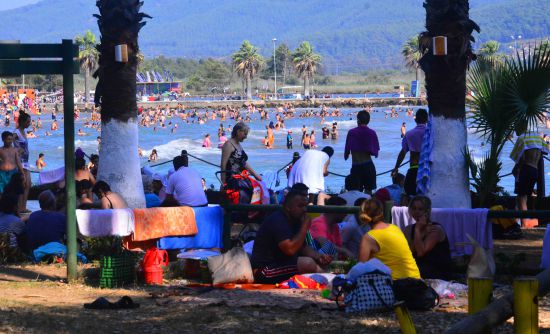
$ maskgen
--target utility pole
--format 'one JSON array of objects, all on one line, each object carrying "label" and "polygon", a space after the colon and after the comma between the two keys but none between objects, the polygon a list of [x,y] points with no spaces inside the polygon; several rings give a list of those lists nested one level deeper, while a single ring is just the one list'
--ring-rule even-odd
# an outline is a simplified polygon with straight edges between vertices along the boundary
[{"label": "utility pole", "polygon": [[274,74],[274,96],[276,100],[277,98],[277,80],[276,61],[276,51],[275,44],[277,40],[278,39],[274,38],[272,39],[273,43],[273,56]]}]

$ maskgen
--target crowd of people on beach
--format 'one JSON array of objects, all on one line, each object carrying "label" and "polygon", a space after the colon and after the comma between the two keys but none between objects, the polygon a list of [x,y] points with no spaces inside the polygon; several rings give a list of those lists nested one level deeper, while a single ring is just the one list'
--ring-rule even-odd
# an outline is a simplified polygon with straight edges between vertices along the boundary
[{"label": "crowd of people on beach", "polygon": [[[407,131],[405,122],[401,127],[401,150],[395,158],[395,166],[391,172],[392,184],[382,186],[378,184],[376,167],[373,159],[378,157],[381,148],[376,130],[369,127],[372,110],[367,108],[347,116],[356,117],[357,125],[346,133],[344,152],[335,152],[332,146],[318,147],[315,130],[302,125],[300,146],[305,150],[301,153],[294,152],[292,161],[286,168],[288,183],[284,190],[276,191],[269,181],[274,176],[260,173],[252,167],[242,144],[247,139],[250,129],[248,123],[257,117],[267,123],[264,145],[268,150],[274,148],[276,134],[287,132],[286,149],[294,149],[292,132],[285,129],[285,120],[293,118],[319,118],[323,127],[321,135],[322,140],[339,140],[338,123],[325,124],[325,117],[344,116],[340,110],[323,107],[318,110],[303,110],[298,113],[291,105],[284,105],[272,112],[251,106],[243,110],[230,107],[202,110],[186,109],[181,105],[174,107],[139,108],[139,125],[155,130],[168,129],[174,134],[178,128],[178,122],[200,124],[208,122],[221,122],[217,132],[218,142],[214,144],[209,134],[203,135],[202,148],[218,147],[221,151],[220,169],[221,193],[232,203],[281,204],[283,208],[263,218],[255,237],[250,257],[256,283],[279,283],[296,274],[322,272],[334,260],[350,260],[365,262],[376,259],[389,269],[393,279],[450,278],[450,253],[447,235],[441,225],[430,220],[431,200],[418,192],[417,177],[423,140],[429,117],[427,110],[419,108],[414,115],[411,109],[402,110],[415,120],[417,126]],[[7,124],[15,123],[15,130],[2,132],[3,146],[0,150],[0,232],[9,235],[13,243],[28,252],[53,241],[64,243],[66,221],[64,214],[63,183],[38,195],[40,210],[30,213],[26,206],[30,185],[29,145],[28,138],[42,128],[41,117],[33,120],[24,108],[9,109],[10,99],[4,99],[3,110]],[[143,182],[147,207],[170,206],[200,207],[208,205],[209,192],[199,170],[190,164],[187,150],[172,159],[173,168],[165,175],[143,167]],[[97,179],[99,156],[95,153],[88,156],[79,148],[75,153],[75,175],[78,209],[115,209],[128,207],[123,194],[118,194],[104,181]],[[537,166],[533,163],[549,148],[541,136],[524,130],[520,132],[513,153],[516,168],[519,209],[526,209],[526,199],[533,191]],[[325,178],[329,173],[330,160],[335,154],[343,154],[344,160],[351,160],[349,173],[345,178],[344,193],[326,193]],[[395,205],[408,206],[409,213],[416,223],[402,230],[384,221],[384,202],[392,201]],[[305,212],[310,204],[336,206],[355,206],[360,208],[356,215],[326,213],[313,218]],[[93,108],[82,117],[81,110],[75,109],[74,118],[85,117],[83,126],[100,130],[100,114]],[[39,171],[46,167],[45,155],[41,153],[34,164]],[[59,109],[51,111],[52,132],[56,123]],[[158,160],[158,151],[153,148],[147,160],[151,162]],[[408,154],[409,160],[406,174],[398,172]],[[388,117],[399,117],[398,110],[389,110]],[[233,217],[238,222],[245,223],[243,216]],[[38,105],[39,117],[47,112]],[[77,134],[85,136],[85,132],[79,128]],[[234,125],[224,126],[229,119]]]}]

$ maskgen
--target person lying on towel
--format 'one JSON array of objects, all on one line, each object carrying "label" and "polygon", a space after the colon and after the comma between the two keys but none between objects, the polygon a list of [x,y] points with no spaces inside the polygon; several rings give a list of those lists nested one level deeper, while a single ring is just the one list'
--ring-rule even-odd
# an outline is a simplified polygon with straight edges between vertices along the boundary
[{"label": "person lying on towel", "polygon": [[251,262],[256,283],[269,284],[279,283],[297,274],[323,272],[322,266],[329,264],[332,260],[331,255],[322,255],[306,245],[305,241],[307,233],[311,226],[311,221],[305,212],[308,204],[308,189],[306,185],[298,183],[293,185],[286,197],[282,209],[273,213],[264,220],[258,232],[255,240],[251,258]]}]

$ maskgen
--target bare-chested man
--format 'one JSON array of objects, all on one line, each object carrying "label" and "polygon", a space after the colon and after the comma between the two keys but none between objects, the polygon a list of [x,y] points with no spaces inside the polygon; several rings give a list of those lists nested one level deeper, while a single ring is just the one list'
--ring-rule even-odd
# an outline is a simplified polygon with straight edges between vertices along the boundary
[{"label": "bare-chested man", "polygon": [[18,150],[13,147],[13,133],[8,131],[4,131],[1,136],[4,144],[0,149],[0,192],[3,192],[4,188],[9,182],[12,176],[18,172],[21,172],[24,178],[25,173],[23,172],[23,168],[20,161]]}]

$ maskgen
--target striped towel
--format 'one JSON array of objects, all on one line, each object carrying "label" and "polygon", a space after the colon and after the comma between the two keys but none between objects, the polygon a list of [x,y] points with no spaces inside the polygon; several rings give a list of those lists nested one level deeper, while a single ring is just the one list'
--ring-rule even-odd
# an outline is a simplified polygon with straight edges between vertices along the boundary
[{"label": "striped towel", "polygon": [[308,246],[314,249],[315,250],[317,250],[317,248],[315,244],[315,242],[310,232],[308,231],[306,234],[305,242],[307,246]]},{"label": "striped towel", "polygon": [[430,114],[428,123],[424,134],[422,146],[419,163],[419,167],[417,177],[417,190],[418,194],[427,194],[430,188],[431,182],[431,169],[433,144],[434,144],[432,132],[432,115]]},{"label": "striped towel", "polygon": [[308,231],[305,238],[305,243],[314,250],[320,253],[320,254],[324,254],[328,255],[335,256],[337,255],[337,251],[334,244],[333,243],[328,241],[323,244],[321,244],[313,239],[313,238],[310,232]]},{"label": "striped towel", "polygon": [[516,142],[510,154],[510,158],[517,164],[523,155],[526,150],[533,149],[540,149],[544,155],[549,153],[548,146],[540,135],[534,132],[528,132],[518,137]]}]

